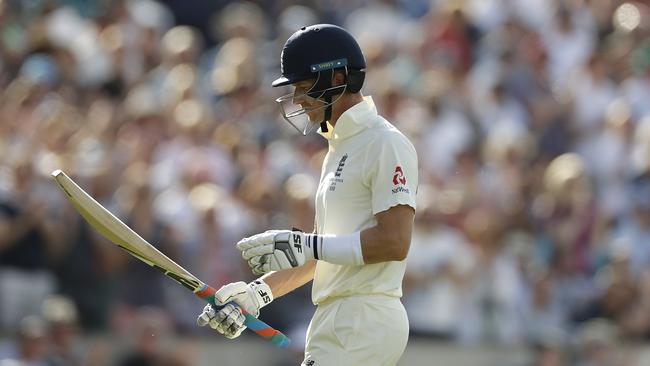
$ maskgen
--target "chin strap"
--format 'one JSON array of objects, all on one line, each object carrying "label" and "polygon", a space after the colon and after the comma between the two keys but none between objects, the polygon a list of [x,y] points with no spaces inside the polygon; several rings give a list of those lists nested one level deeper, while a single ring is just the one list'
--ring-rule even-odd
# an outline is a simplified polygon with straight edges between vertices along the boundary
[{"label": "chin strap", "polygon": [[324,98],[327,104],[331,104],[325,108],[323,120],[320,123],[321,130],[324,134],[328,132],[327,121],[331,119],[332,109],[332,98],[331,94],[324,97]]},{"label": "chin strap", "polygon": [[328,131],[327,123],[325,122],[321,122],[320,124],[321,130],[323,133],[327,133]]}]

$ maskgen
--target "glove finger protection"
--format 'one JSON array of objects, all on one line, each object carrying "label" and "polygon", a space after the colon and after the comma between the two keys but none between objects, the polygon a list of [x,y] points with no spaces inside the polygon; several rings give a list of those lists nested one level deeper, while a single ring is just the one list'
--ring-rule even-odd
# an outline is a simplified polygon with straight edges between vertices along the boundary
[{"label": "glove finger protection", "polygon": [[237,249],[243,252],[244,251],[251,248],[261,246],[259,245],[271,244],[273,243],[273,239],[276,234],[284,230],[268,230],[263,233],[257,234],[250,237],[245,238],[239,241],[236,245]]},{"label": "glove finger protection", "polygon": [[223,309],[219,311],[215,317],[211,319],[210,324],[209,322],[211,328],[216,330],[228,338],[235,338],[241,334],[246,327],[244,324],[245,317],[242,313],[240,308],[231,304],[227,304]]},{"label": "glove finger protection", "polygon": [[203,326],[207,325],[210,321],[216,314],[216,313],[213,307],[209,304],[207,304],[203,309],[202,313],[197,317],[197,325],[202,326]]}]

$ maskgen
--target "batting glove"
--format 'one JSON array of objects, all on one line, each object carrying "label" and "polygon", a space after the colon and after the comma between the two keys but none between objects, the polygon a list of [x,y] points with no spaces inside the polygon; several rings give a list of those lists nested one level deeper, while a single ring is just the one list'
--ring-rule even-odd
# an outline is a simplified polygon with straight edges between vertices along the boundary
[{"label": "batting glove", "polygon": [[204,326],[208,324],[211,328],[216,330],[227,338],[232,339],[238,337],[247,327],[244,325],[245,317],[242,312],[242,308],[253,316],[258,317],[260,309],[273,301],[273,295],[269,286],[263,280],[257,280],[247,284],[244,282],[239,282],[231,283],[221,287],[215,294],[215,304],[219,310],[209,304],[205,306],[202,312],[197,318],[197,325]]},{"label": "batting glove", "polygon": [[314,249],[319,243],[319,236],[312,234],[306,234],[297,230],[292,231],[286,230],[271,230],[260,234],[245,238],[238,242],[236,246],[242,253],[243,259],[247,261],[253,272],[258,275],[269,272],[297,267],[304,265],[306,261],[317,258],[318,254]]}]

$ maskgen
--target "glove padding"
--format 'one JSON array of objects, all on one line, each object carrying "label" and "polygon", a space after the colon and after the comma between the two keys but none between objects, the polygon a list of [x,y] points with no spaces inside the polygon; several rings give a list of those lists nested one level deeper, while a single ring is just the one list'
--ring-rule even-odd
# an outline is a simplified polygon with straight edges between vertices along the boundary
[{"label": "glove padding", "polygon": [[233,339],[241,335],[241,334],[247,327],[244,325],[245,317],[242,313],[240,307],[232,304],[227,304],[217,312],[210,304],[207,304],[197,319],[197,323],[200,327],[209,324],[211,328],[216,330],[227,338],[229,339]]},{"label": "glove padding", "polygon": [[236,245],[237,249],[241,251],[243,259],[247,261],[254,274],[260,275],[268,272],[298,267],[304,265],[306,261],[314,259],[314,252],[313,247],[318,237],[313,234],[306,234],[300,231],[280,230],[272,230],[240,240]]},{"label": "glove padding", "polygon": [[215,294],[215,304],[218,310],[209,304],[205,306],[202,312],[197,318],[197,325],[202,326],[209,324],[211,328],[216,330],[227,338],[232,339],[238,337],[247,327],[244,325],[245,317],[242,312],[242,308],[253,316],[257,317],[261,308],[267,305],[273,300],[273,296],[268,285],[261,280],[257,280],[247,284],[244,282],[239,282],[231,283],[221,287]]}]

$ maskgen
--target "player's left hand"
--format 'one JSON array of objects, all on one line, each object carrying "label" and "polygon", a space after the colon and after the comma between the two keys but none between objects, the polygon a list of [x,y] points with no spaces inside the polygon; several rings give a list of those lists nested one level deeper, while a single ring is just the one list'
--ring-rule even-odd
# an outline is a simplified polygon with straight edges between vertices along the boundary
[{"label": "player's left hand", "polygon": [[242,253],[242,257],[247,261],[254,274],[258,275],[269,272],[297,267],[304,265],[306,261],[314,259],[311,241],[314,235],[312,234],[306,234],[297,230],[292,231],[288,230],[271,230],[260,234],[245,238],[238,242],[236,246]]}]

